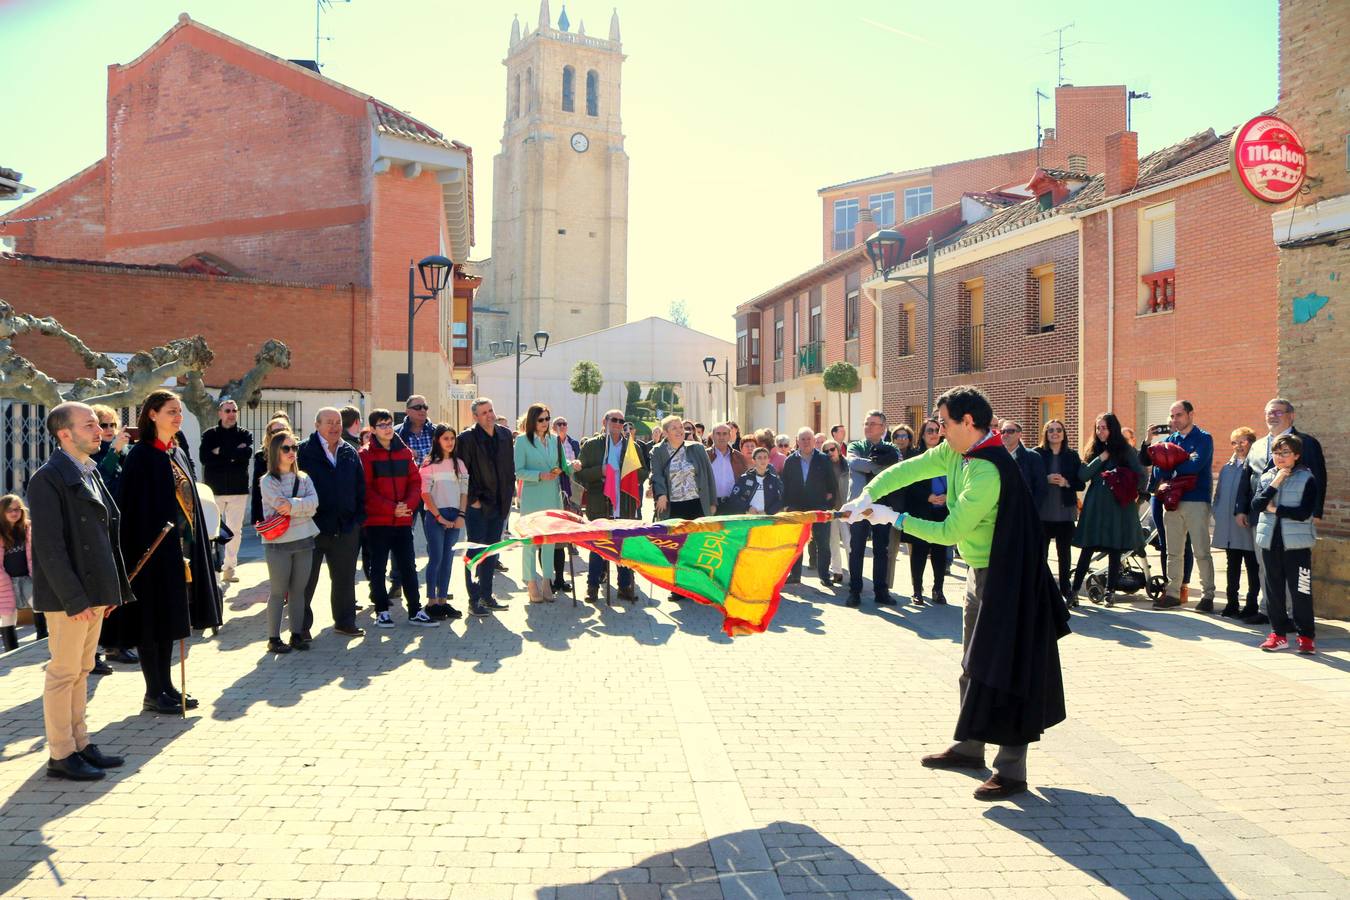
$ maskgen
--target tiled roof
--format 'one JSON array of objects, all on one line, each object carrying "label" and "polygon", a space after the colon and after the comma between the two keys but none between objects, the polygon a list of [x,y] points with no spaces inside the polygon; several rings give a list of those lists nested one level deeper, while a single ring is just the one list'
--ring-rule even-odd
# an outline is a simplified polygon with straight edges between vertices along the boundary
[{"label": "tiled roof", "polygon": [[397,110],[383,102],[371,97],[369,101],[377,131],[394,136],[405,138],[449,149],[468,150],[467,145],[447,138],[440,132],[420,121]]}]

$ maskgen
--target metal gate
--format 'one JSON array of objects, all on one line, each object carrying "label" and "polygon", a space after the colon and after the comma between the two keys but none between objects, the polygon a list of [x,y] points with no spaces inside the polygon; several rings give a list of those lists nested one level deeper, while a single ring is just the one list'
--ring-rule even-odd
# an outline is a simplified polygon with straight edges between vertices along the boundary
[{"label": "metal gate", "polygon": [[4,492],[24,495],[28,481],[54,450],[56,444],[47,435],[45,425],[47,410],[45,406],[0,399],[0,441],[3,445],[3,462]]},{"label": "metal gate", "polygon": [[[300,440],[307,434],[306,423],[301,421],[302,409],[301,400],[278,400],[264,399],[255,407],[241,405],[238,426],[252,432],[255,448],[261,449],[264,445],[265,429],[268,422],[276,412],[285,412],[290,418],[293,431]],[[204,423],[205,428],[217,423]]]}]

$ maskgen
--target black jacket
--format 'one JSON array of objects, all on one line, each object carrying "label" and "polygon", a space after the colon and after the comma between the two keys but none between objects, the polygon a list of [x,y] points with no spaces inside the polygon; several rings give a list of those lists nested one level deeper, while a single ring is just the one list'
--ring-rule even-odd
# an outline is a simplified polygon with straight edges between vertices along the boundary
[{"label": "black jacket", "polygon": [[491,435],[475,424],[460,433],[455,445],[455,457],[464,462],[469,472],[468,496],[463,503],[466,509],[475,502],[480,502],[484,516],[503,517],[508,516],[515,487],[514,445],[510,430],[498,424]]},{"label": "black jacket", "polygon": [[319,499],[319,505],[313,519],[321,534],[331,536],[347,533],[361,526],[365,518],[365,475],[358,452],[345,440],[339,440],[335,455],[337,464],[330,463],[321,437],[316,431],[300,447],[298,454],[299,467],[310,477]]},{"label": "black jacket", "polygon": [[1023,477],[1031,493],[1035,510],[1039,511],[1041,502],[1044,497],[1049,486],[1046,477],[1045,461],[1041,458],[1039,454],[1019,443],[1018,447],[1010,454],[1018,464]]},{"label": "black jacket", "polygon": [[783,508],[790,511],[830,510],[834,496],[838,491],[838,480],[831,468],[827,456],[817,451],[812,454],[807,475],[803,480],[800,453],[794,451],[785,461],[780,477],[783,484]]},{"label": "black jacket", "polygon": [[[719,507],[718,514],[749,514],[750,504],[757,492],[757,481],[759,477],[753,468],[749,468],[738,479],[732,493],[726,503],[726,509]],[[764,513],[770,515],[783,511],[783,487],[781,479],[770,465],[763,477],[764,503]]]},{"label": "black jacket", "polygon": [[217,496],[228,495],[242,495],[250,493],[248,465],[253,452],[253,435],[247,430],[237,426],[227,429],[218,425],[203,431],[200,443],[200,458],[202,462],[202,480]]},{"label": "black jacket", "polygon": [[1038,740],[1043,732],[1065,718],[1064,686],[1056,641],[1070,632],[1068,609],[1055,584],[1044,556],[1039,518],[1018,467],[1001,443],[973,452],[970,456],[994,463],[1001,479],[991,555],[976,621],[962,663],[969,680],[954,733],[957,740],[973,739],[1003,745],[1019,745]]},{"label": "black jacket", "polygon": [[[1302,451],[1299,464],[1306,466],[1314,477],[1316,484],[1313,517],[1323,518],[1324,502],[1327,489],[1327,474],[1324,454],[1319,441],[1311,435],[1300,432],[1295,428],[1291,428],[1291,433],[1298,436],[1302,442]],[[1259,478],[1273,467],[1273,461],[1267,459],[1264,466],[1249,465],[1249,477],[1240,479],[1234,508],[1231,514],[1249,514]],[[1257,441],[1263,443],[1267,438],[1258,436]]]},{"label": "black jacket", "polygon": [[1054,454],[1046,447],[1037,447],[1034,451],[1041,461],[1042,467],[1042,483],[1052,492],[1051,496],[1057,496],[1062,504],[1067,507],[1076,507],[1078,500],[1077,493],[1086,487],[1080,476],[1082,461],[1077,451],[1067,446],[1067,442],[1061,445],[1059,473],[1069,482],[1069,487],[1052,486],[1045,480],[1051,471]]},{"label": "black jacket", "polygon": [[115,500],[96,473],[94,479],[100,493],[96,497],[85,483],[77,465],[65,452],[56,452],[30,479],[27,496],[32,515],[33,606],[36,611],[77,614],[93,606],[115,606],[135,600],[128,580],[120,543],[120,512]]},{"label": "black jacket", "polygon": [[263,518],[261,514],[262,507],[260,485],[262,477],[267,474],[267,467],[265,455],[265,451],[260,449],[253,456],[250,499],[251,497],[250,515],[255,523]]}]

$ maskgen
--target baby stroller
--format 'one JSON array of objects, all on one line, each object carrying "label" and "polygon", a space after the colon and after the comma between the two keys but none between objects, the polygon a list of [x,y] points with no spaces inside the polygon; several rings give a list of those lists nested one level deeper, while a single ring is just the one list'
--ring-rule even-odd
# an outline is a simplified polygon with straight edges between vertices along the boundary
[{"label": "baby stroller", "polygon": [[[1166,588],[1166,575],[1151,575],[1146,549],[1149,545],[1157,547],[1157,535],[1148,503],[1143,503],[1141,507],[1140,523],[1145,535],[1145,550],[1130,553],[1122,556],[1120,573],[1114,594],[1133,594],[1143,589],[1150,599],[1156,600],[1164,596]],[[1098,554],[1090,561],[1096,568],[1090,569],[1084,583],[1089,599],[1096,605],[1114,606],[1113,592],[1108,589],[1109,563],[1107,554]]]}]

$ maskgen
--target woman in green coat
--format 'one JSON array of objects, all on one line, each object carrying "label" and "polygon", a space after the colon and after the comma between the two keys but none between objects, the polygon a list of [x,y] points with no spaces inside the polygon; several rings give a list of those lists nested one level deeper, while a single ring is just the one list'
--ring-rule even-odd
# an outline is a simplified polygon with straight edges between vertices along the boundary
[{"label": "woman in green coat", "polygon": [[[1107,590],[1117,589],[1123,552],[1142,552],[1144,545],[1144,537],[1139,518],[1139,491],[1147,482],[1147,474],[1135,451],[1123,435],[1119,421],[1113,413],[1105,413],[1096,418],[1094,439],[1084,448],[1080,477],[1088,485],[1072,543],[1081,550],[1072,585],[1074,596],[1081,589],[1092,554],[1104,552],[1109,555]],[[1128,503],[1120,504],[1107,481],[1108,472],[1127,468],[1135,474],[1136,490]]]},{"label": "woman in green coat", "polygon": [[[556,437],[550,433],[551,412],[547,406],[537,403],[531,405],[519,427],[521,432],[514,445],[515,474],[522,484],[518,510],[522,515],[543,510],[562,508],[559,476],[562,472],[560,448]],[[542,554],[543,575],[539,575],[538,550],[532,546],[526,548],[523,568],[530,602],[553,601],[554,556],[551,551]]]}]

